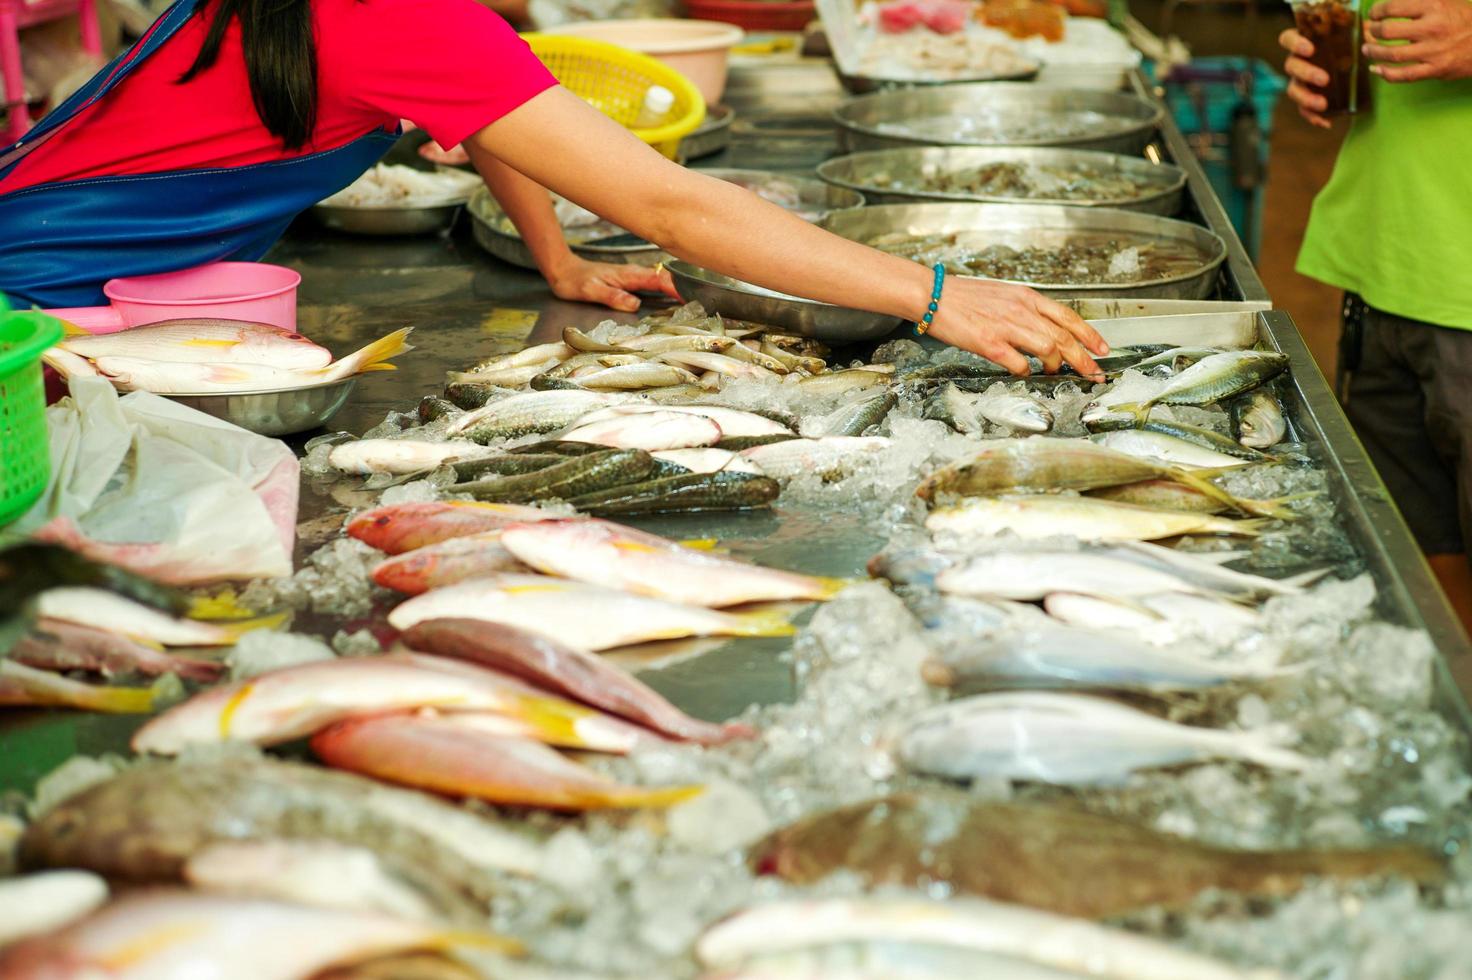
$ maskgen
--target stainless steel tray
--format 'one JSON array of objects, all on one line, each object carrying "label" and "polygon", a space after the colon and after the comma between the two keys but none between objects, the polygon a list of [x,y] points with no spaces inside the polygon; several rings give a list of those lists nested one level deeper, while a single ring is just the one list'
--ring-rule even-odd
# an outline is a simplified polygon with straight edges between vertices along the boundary
[{"label": "stainless steel tray", "polygon": [[848,309],[763,289],[676,259],[666,264],[679,294],[685,301],[698,301],[711,313],[775,325],[797,334],[835,343],[850,343],[881,338],[895,330],[903,322],[898,318]]},{"label": "stainless steel tray", "polygon": [[1214,233],[1188,222],[1116,209],[1088,209],[1041,205],[955,204],[930,203],[875,206],[832,213],[822,224],[825,228],[849,239],[865,243],[892,232],[921,235],[973,232],[1001,245],[1055,245],[1077,232],[1110,232],[1186,242],[1206,257],[1196,270],[1175,277],[1132,284],[1077,285],[1041,283],[1026,283],[1054,297],[1089,298],[1107,297],[1205,299],[1215,290],[1219,268],[1226,259],[1226,244]]},{"label": "stainless steel tray", "polygon": [[1001,82],[1027,82],[1036,78],[1043,67],[1034,61],[1031,68],[1011,73],[983,75],[942,79],[926,79],[902,78],[846,73],[835,60],[832,65],[840,83],[848,93],[859,95],[876,92],[950,85]]},{"label": "stainless steel tray", "polygon": [[[473,194],[467,207],[472,223],[472,233],[477,244],[493,255],[511,264],[533,270],[538,268],[530,251],[520,236],[502,231],[499,226],[506,215],[487,188],[481,188]],[[651,245],[591,246],[568,242],[574,253],[586,258],[604,262],[653,266],[669,257],[662,249]]]},{"label": "stainless steel tray", "polygon": [[[843,152],[929,145],[990,145],[1065,146],[1077,149],[1095,149],[1132,155],[1142,153],[1163,118],[1163,109],[1134,95],[1081,89],[1061,89],[1027,84],[995,82],[905,89],[862,96],[840,106],[833,114]],[[1033,119],[1066,112],[1093,111],[1118,120],[1108,132],[1081,136],[999,141],[902,135],[882,130],[881,126],[936,116],[965,117],[996,110],[1013,111]]]},{"label": "stainless steel tray", "polygon": [[[1186,181],[1185,171],[1172,165],[1153,163],[1142,158],[1097,151],[1034,147],[919,147],[868,151],[827,160],[816,169],[819,177],[837,186],[860,191],[871,205],[933,201],[1020,204],[1054,204],[1073,207],[1111,207],[1167,216],[1178,213]],[[1009,197],[899,189],[883,186],[879,178],[912,179],[973,171],[985,165],[1001,162],[1038,166],[1089,167],[1149,179],[1150,188],[1131,199],[1113,201]]]},{"label": "stainless steel tray", "polygon": [[452,227],[463,201],[435,206],[407,208],[351,207],[317,204],[311,210],[315,218],[328,228],[354,234],[387,236],[424,234],[442,232]]},{"label": "stainless steel tray", "polygon": [[731,108],[723,105],[708,106],[705,119],[697,129],[681,140],[679,148],[680,157],[682,161],[696,160],[719,153],[727,147],[731,140],[731,129],[735,114]]},{"label": "stainless steel tray", "polygon": [[232,394],[208,393],[168,395],[171,400],[263,435],[280,436],[309,431],[325,424],[346,404],[359,379],[355,377],[304,387]]},{"label": "stainless steel tray", "polygon": [[769,181],[778,181],[791,185],[798,195],[798,204],[803,211],[824,213],[860,207],[866,203],[866,196],[854,189],[840,187],[813,177],[764,170],[723,168],[695,168],[698,172],[747,187]]}]

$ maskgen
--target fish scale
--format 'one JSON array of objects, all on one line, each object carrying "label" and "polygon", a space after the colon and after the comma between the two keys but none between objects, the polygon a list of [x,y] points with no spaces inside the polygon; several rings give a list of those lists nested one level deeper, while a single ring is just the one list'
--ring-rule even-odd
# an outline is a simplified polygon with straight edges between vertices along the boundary
[{"label": "fish scale", "polygon": [[637,449],[611,450],[570,458],[563,462],[528,473],[510,476],[492,477],[454,485],[452,489],[489,502],[517,503],[556,498],[567,499],[642,479],[655,468],[655,460],[647,452]]}]

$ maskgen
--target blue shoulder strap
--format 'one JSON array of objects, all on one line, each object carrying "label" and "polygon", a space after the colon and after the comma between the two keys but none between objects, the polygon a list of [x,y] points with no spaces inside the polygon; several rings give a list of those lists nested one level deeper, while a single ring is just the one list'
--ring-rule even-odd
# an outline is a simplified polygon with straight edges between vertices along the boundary
[{"label": "blue shoulder strap", "polygon": [[14,144],[0,151],[0,178],[4,177],[29,152],[46,141],[56,130],[108,93],[149,56],[170,39],[197,9],[199,0],[177,0],[156,21],[141,39],[94,75],[89,81],[62,103],[51,110],[28,132]]}]

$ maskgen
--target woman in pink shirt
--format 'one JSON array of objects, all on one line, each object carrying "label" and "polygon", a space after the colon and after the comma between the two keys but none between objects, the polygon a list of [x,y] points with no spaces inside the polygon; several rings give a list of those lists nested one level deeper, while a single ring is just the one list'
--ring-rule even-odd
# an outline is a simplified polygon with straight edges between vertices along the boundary
[{"label": "woman in pink shirt", "polygon": [[0,287],[20,302],[61,308],[97,303],[107,278],[179,269],[223,259],[259,259],[298,213],[350,183],[393,143],[400,118],[414,120],[443,148],[461,144],[520,231],[557,296],[634,309],[632,291],[662,287],[654,272],[584,261],[567,250],[545,187],[697,264],[775,290],[914,320],[931,319],[933,335],[1025,373],[1030,352],[1051,372],[1067,363],[1086,376],[1099,374],[1091,355],[1108,352],[1101,338],[1072,311],[1022,286],[966,279],[941,280],[930,269],[827,233],[738,187],[673,164],[560,85],[503,20],[473,0],[178,0],[144,37],[0,157]]}]

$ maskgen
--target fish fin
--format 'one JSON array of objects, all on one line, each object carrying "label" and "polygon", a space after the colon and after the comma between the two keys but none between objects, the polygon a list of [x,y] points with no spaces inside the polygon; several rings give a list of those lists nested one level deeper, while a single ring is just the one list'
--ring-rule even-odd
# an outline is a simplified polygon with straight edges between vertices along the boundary
[{"label": "fish fin", "polygon": [[537,696],[527,696],[519,700],[515,717],[528,727],[527,736],[548,745],[570,748],[588,748],[587,739],[580,733],[578,727],[579,721],[590,718],[602,717],[601,713],[554,698]]},{"label": "fish fin", "polygon": [[684,539],[677,542],[680,546],[694,550],[705,551],[720,551],[724,550],[719,547],[719,539],[712,537],[704,538]]},{"label": "fish fin", "polygon": [[430,952],[452,952],[456,950],[470,950],[512,956],[523,956],[526,948],[519,940],[501,935],[470,930],[447,930],[436,931],[430,938],[427,945]]},{"label": "fish fin", "polygon": [[793,635],[797,629],[786,619],[785,610],[757,609],[747,611],[727,614],[728,618],[733,621],[729,635],[747,637],[773,637]]},{"label": "fish fin", "polygon": [[639,541],[624,540],[620,539],[613,542],[614,548],[623,551],[637,553],[658,553],[664,549]]},{"label": "fish fin", "polygon": [[97,376],[101,373],[92,361],[67,349],[62,344],[45,351],[42,355],[43,362],[64,378],[76,376]]},{"label": "fish fin", "polygon": [[1148,400],[1140,403],[1123,403],[1110,406],[1110,411],[1116,414],[1128,414],[1134,417],[1136,426],[1141,426],[1148,420],[1154,403]]},{"label": "fish fin", "polygon": [[246,619],[223,622],[202,621],[219,628],[225,632],[232,642],[236,642],[247,633],[265,629],[275,629],[282,626],[289,616],[289,612],[285,611]]},{"label": "fish fin", "polygon": [[360,373],[364,373],[376,371],[394,371],[398,369],[395,365],[388,363],[381,362],[366,365],[360,369]]},{"label": "fish fin", "polygon": [[395,331],[367,345],[317,372],[326,380],[340,380],[361,373],[398,355],[414,349],[406,340],[414,328],[406,327]]},{"label": "fish fin", "polygon": [[289,615],[288,611],[265,614],[259,614],[241,604],[233,590],[225,590],[218,593],[194,598],[189,609],[185,614],[187,618],[222,629],[234,642],[246,633],[261,629],[271,629],[284,625]]},{"label": "fish fin", "polygon": [[207,348],[232,349],[240,343],[236,340],[207,338],[191,338],[180,342],[182,346]]},{"label": "fish fin", "polygon": [[56,318],[63,328],[63,337],[91,337],[92,333],[72,322],[61,318]]}]

